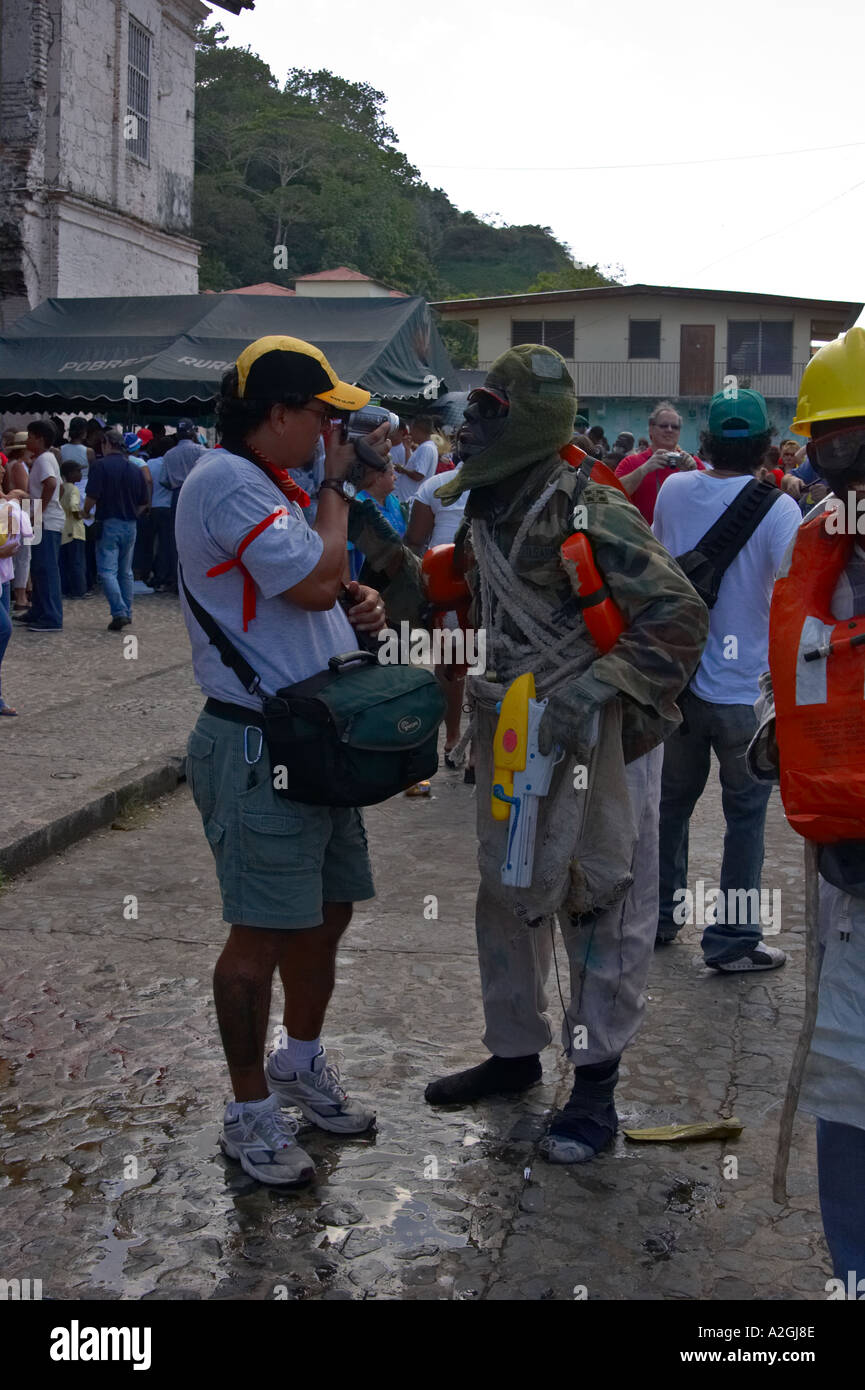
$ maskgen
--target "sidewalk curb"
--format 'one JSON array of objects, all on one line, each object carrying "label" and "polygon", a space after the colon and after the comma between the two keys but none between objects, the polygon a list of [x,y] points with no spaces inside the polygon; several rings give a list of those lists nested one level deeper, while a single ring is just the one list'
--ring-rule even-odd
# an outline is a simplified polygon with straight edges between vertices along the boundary
[{"label": "sidewalk curb", "polygon": [[6,877],[12,877],[109,824],[134,805],[153,801],[177,788],[186,775],[186,753],[165,753],[158,759],[151,759],[120,775],[107,792],[44,824],[0,848],[0,872]]}]

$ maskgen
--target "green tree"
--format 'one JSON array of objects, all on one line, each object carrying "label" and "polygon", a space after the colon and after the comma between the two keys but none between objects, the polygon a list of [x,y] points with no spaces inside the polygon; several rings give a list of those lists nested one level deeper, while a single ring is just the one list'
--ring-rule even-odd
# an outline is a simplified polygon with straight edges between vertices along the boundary
[{"label": "green tree", "polygon": [[620,282],[603,273],[598,265],[584,265],[574,263],[559,270],[542,272],[529,287],[529,293],[586,288],[612,285]]},{"label": "green tree", "polygon": [[197,38],[194,233],[202,243],[201,288],[232,288],[266,279],[289,286],[296,276],[344,264],[406,292],[433,298],[526,291],[541,275],[571,273],[576,269],[569,251],[545,227],[498,227],[456,209],[442,190],[428,187],[396,144],[396,135],[385,119],[385,95],[368,83],[352,82],[326,70],[292,69],[281,89],[268,64],[248,48],[231,48],[220,24],[200,28]]}]

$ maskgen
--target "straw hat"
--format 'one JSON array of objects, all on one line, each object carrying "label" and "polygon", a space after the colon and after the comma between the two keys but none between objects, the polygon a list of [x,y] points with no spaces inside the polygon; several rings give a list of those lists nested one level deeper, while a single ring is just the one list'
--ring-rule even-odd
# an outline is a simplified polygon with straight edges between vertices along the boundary
[{"label": "straw hat", "polygon": [[8,457],[19,454],[26,451],[28,435],[27,431],[17,431],[12,438],[4,447],[4,451]]}]

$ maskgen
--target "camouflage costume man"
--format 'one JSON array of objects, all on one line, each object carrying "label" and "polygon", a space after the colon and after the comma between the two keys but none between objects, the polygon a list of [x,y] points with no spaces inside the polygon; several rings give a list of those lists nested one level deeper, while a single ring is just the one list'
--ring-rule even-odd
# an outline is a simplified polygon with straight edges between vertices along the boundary
[{"label": "camouflage costume man", "polygon": [[[429,1083],[425,1097],[431,1104],[466,1103],[491,1093],[523,1091],[541,1078],[540,1051],[553,1040],[545,990],[557,917],[569,959],[571,994],[562,1032],[564,1049],[576,1068],[572,1097],[553,1122],[543,1147],[551,1162],[585,1162],[611,1141],[618,1125],[613,1099],[621,1053],[638,1031],[658,920],[658,810],[663,739],[681,722],[675,701],[699,663],[708,628],[708,612],[672,558],[655,539],[637,510],[614,488],[593,483],[559,456],[570,440],[576,406],[574,386],[561,357],[550,349],[526,344],[508,351],[493,365],[484,387],[471,395],[462,434],[463,469],[436,494],[446,503],[470,489],[466,515],[476,567],[470,574],[475,597],[473,625],[486,628],[488,665],[485,676],[472,678],[480,874],[476,926],[486,1027],[483,1041],[493,1055],[484,1064]],[[527,670],[535,674],[538,698],[549,700],[538,737],[542,754],[558,744],[566,752],[539,810],[532,884],[524,889],[501,885],[507,825],[492,819],[490,804],[495,705],[513,679]],[[612,650],[602,657],[589,635],[559,547],[576,528],[586,531],[605,582],[628,626]]]}]

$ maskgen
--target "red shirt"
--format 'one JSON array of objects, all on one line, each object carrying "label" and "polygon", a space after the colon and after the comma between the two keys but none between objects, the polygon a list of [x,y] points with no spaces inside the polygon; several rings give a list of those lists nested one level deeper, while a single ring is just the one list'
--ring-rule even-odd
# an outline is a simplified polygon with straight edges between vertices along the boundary
[{"label": "red shirt", "polygon": [[[640,512],[649,525],[651,526],[658,493],[664,481],[679,470],[672,467],[658,468],[646,477],[639,485],[630,499]],[[626,456],[615,468],[616,477],[622,478],[634,471],[650,459],[655,452],[655,447],[651,446],[639,453]],[[705,466],[700,460],[695,459],[698,470],[705,471]]]}]

